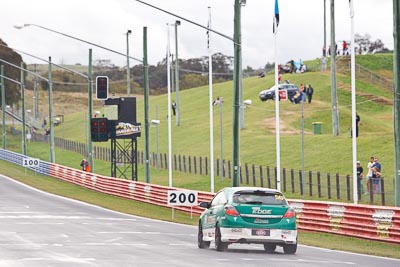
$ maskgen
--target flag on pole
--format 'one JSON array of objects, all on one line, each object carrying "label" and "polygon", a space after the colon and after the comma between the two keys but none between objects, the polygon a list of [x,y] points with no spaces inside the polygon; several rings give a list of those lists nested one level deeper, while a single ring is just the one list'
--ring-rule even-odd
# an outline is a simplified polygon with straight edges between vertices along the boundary
[{"label": "flag on pole", "polygon": [[275,11],[273,27],[273,33],[277,34],[277,30],[279,23],[279,13],[278,0],[275,0]]},{"label": "flag on pole", "polygon": [[353,1],[351,0],[349,0],[350,14],[350,18],[353,18],[354,16],[354,10]]},{"label": "flag on pole", "polygon": [[207,33],[207,47],[209,51],[210,48],[210,30],[209,30],[211,27],[211,12],[210,7],[208,7],[209,15],[209,17],[207,27],[208,28]]}]

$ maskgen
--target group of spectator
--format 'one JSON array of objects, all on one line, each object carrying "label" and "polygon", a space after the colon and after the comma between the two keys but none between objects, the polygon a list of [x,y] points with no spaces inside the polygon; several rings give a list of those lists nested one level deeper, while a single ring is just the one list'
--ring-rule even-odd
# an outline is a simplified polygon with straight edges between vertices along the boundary
[{"label": "group of spectator", "polygon": [[381,184],[382,170],[382,166],[377,157],[371,156],[369,161],[367,165],[368,171],[367,175],[366,176],[366,181],[367,191],[364,191],[364,187],[362,182],[363,176],[363,168],[360,161],[357,161],[357,179],[358,189],[361,193],[362,194],[369,194],[371,191],[373,194],[377,194],[381,193]]},{"label": "group of spectator", "polygon": [[[343,39],[342,46],[341,44],[342,48],[343,49],[339,50],[338,47],[337,43],[335,43],[335,55],[339,56],[341,55],[345,56],[350,54],[349,44],[344,40]],[[326,56],[326,53],[329,57],[331,54],[331,46],[329,46],[328,49],[327,54],[324,46],[323,49],[323,56]]]},{"label": "group of spectator", "polygon": [[301,83],[298,92],[293,96],[293,100],[292,102],[293,104],[297,104],[301,102],[302,101],[306,101],[310,104],[311,103],[314,91],[313,87],[309,83],[308,85]]}]

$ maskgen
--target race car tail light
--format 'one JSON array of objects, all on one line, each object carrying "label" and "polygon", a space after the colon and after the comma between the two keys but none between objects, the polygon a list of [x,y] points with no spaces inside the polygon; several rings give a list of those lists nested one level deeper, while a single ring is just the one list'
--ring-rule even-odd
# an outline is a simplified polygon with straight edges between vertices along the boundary
[{"label": "race car tail light", "polygon": [[224,209],[225,209],[225,214],[232,216],[240,216],[240,215],[236,209],[235,207],[227,205]]},{"label": "race car tail light", "polygon": [[283,218],[291,218],[295,217],[295,211],[291,208],[289,208],[284,215]]}]

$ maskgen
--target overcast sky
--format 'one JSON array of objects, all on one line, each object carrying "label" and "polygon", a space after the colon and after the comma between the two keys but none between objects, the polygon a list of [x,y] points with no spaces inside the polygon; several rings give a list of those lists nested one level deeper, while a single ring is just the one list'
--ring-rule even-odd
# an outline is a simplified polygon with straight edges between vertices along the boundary
[{"label": "overcast sky", "polygon": [[[132,32],[130,38],[130,56],[142,59],[143,26],[148,26],[148,55],[150,64],[155,64],[163,59],[166,52],[167,40],[167,23],[173,24],[176,18],[133,0],[66,0],[62,1],[50,0],[1,0],[0,38],[11,47],[47,59],[50,55],[54,63],[73,64],[79,63],[87,65],[88,59],[88,49],[93,47],[93,60],[108,59],[118,66],[124,66],[127,60],[122,56],[102,50],[63,36],[33,26],[18,30],[12,26],[30,23],[43,26],[125,53],[126,49],[126,33],[129,28]],[[279,0],[280,20],[278,36],[278,58],[281,63],[294,59],[308,60],[320,57],[323,44],[323,0]],[[262,67],[268,62],[274,62],[274,51],[272,27],[275,0],[247,0],[246,6],[242,7],[242,21],[243,67],[250,66],[254,68]],[[233,22],[234,0],[143,0],[149,3],[206,26],[208,18],[208,7],[211,7],[212,29],[233,37]],[[381,39],[388,48],[393,49],[393,11],[392,0],[353,0],[355,8],[355,32],[363,35],[369,33],[372,40]],[[178,30],[179,57],[185,59],[207,55],[207,36],[205,30],[182,20]],[[335,0],[336,38],[338,43],[350,39],[349,0]],[[212,51],[233,56],[233,45],[232,41],[213,34],[211,42]],[[330,33],[329,12],[330,0],[326,0],[327,12],[327,42],[330,43]],[[173,53],[175,45],[174,28],[170,27],[171,48]],[[39,61],[27,56],[23,56],[24,62],[33,63]],[[130,62],[131,66],[139,62]]]}]

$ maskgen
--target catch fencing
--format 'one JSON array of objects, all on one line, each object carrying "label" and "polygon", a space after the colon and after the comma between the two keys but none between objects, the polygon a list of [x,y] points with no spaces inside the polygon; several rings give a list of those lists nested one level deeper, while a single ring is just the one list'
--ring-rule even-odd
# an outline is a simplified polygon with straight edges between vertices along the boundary
[{"label": "catch fencing", "polygon": [[[289,199],[289,203],[295,209],[298,225],[298,229],[303,230],[323,232],[355,237],[392,243],[400,244],[400,208],[396,207],[386,207],[370,205],[360,205],[337,202],[328,202]],[[168,195],[168,190],[182,190],[182,189],[145,183],[109,177],[86,172],[56,164],[40,161],[39,165],[35,167],[28,167],[33,171],[84,187],[91,190],[163,207],[169,208],[167,199]],[[22,166],[23,160],[26,156],[0,148],[0,159]],[[195,214],[199,216],[204,209],[198,206],[191,207],[179,206],[174,206],[174,209]],[[204,201],[209,202],[213,197],[215,193],[204,192],[198,191],[198,202]]]}]

